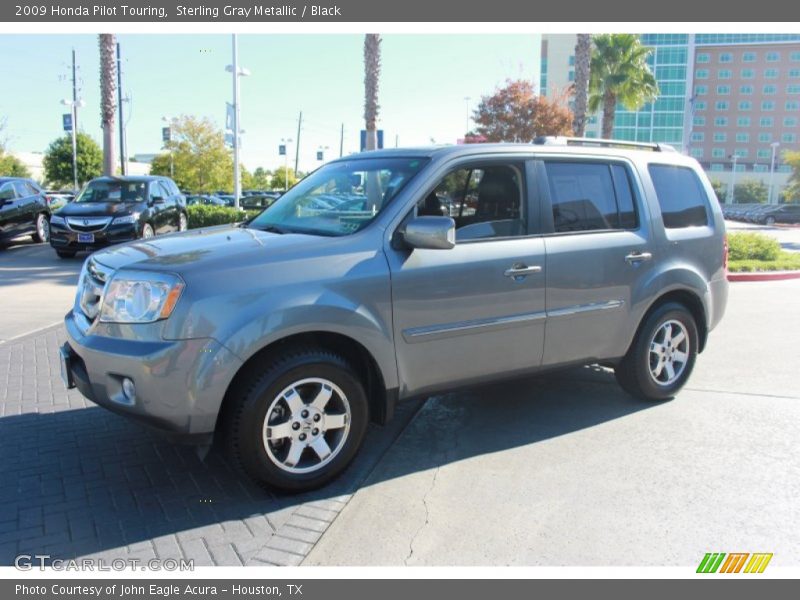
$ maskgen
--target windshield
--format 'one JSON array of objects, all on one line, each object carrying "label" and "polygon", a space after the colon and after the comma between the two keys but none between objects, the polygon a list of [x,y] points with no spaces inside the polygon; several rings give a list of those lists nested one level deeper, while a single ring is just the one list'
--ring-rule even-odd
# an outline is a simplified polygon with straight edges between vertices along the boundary
[{"label": "windshield", "polygon": [[143,202],[146,197],[146,182],[91,181],[87,184],[79,195],[74,202]]},{"label": "windshield", "polygon": [[427,159],[393,158],[373,158],[331,163],[314,172],[282,196],[267,210],[249,223],[248,227],[282,233],[305,233],[318,235],[339,236],[351,234],[363,228],[371,222],[421,169],[427,163]]}]

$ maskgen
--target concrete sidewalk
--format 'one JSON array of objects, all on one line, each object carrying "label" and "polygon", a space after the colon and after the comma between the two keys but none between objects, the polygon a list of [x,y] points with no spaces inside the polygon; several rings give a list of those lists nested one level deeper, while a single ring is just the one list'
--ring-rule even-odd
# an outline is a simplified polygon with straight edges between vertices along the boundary
[{"label": "concrete sidewalk", "polygon": [[648,405],[629,398],[616,385],[610,372],[587,369],[431,399],[305,560],[309,565],[696,565],[706,551],[774,552],[773,565],[797,565],[800,560],[800,510],[800,458],[796,452],[800,438],[800,388],[797,384],[797,341],[800,337],[800,312],[792,310],[800,293],[800,281],[732,285],[728,314],[699,359],[688,389],[671,402]]}]

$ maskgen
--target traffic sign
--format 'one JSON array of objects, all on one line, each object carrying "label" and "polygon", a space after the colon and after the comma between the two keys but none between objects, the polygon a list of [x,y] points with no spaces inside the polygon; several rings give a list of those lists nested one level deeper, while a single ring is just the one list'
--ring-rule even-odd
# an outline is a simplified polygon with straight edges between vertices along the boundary
[{"label": "traffic sign", "polygon": [[62,114],[62,118],[63,130],[66,132],[72,132],[72,113]]},{"label": "traffic sign", "polygon": [[[383,149],[384,145],[384,130],[377,130],[377,149]],[[362,152],[366,150],[366,130],[361,130],[360,135],[360,148]]]}]

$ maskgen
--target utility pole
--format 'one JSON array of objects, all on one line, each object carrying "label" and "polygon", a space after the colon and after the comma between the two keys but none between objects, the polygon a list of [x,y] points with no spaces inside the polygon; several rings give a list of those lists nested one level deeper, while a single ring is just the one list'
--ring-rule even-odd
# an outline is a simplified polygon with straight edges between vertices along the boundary
[{"label": "utility pole", "polygon": [[399,146],[399,134],[396,134],[395,139],[395,148],[398,148]]},{"label": "utility pole", "polygon": [[[72,50],[72,94],[73,106],[77,106],[78,97],[77,84],[77,71],[76,52],[74,48]],[[73,113],[73,130],[77,132],[77,108]]]},{"label": "utility pole", "polygon": [[302,117],[302,110],[299,114],[298,124],[296,144],[295,167],[294,168],[295,176],[297,177],[299,162],[300,138],[301,133]]},{"label": "utility pole", "polygon": [[237,34],[232,34],[232,67],[233,89],[234,117],[233,120],[233,139],[234,161],[234,206],[237,211],[240,206],[241,185],[239,155],[240,121],[239,102],[239,74]]},{"label": "utility pole", "polygon": [[340,139],[340,157],[344,156],[343,155],[343,145],[344,127],[344,123],[341,124]]},{"label": "utility pole", "polygon": [[122,69],[120,45],[118,41],[116,45],[117,69],[117,82],[118,100],[119,122],[120,155],[121,167],[121,173],[123,176],[127,175],[127,163],[124,118],[123,111]]}]

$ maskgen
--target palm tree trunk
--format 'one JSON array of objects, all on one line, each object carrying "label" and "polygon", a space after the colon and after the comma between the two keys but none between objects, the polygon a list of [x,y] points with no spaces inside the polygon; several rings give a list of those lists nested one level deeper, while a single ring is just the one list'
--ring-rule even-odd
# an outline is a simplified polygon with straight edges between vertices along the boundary
[{"label": "palm tree trunk", "polygon": [[117,83],[115,50],[116,46],[116,39],[114,34],[99,34],[98,39],[100,58],[101,110],[101,122],[103,133],[103,175],[114,175],[116,164],[114,138],[116,108],[116,87]]},{"label": "palm tree trunk", "polygon": [[589,87],[591,51],[591,34],[578,34],[575,52],[575,75],[574,88],[575,102],[573,128],[574,135],[582,138],[585,134],[585,129],[587,117],[588,85]]},{"label": "palm tree trunk", "polygon": [[615,93],[607,90],[604,94],[603,99],[603,112],[602,133],[602,137],[606,139],[611,139],[612,137],[615,119],[615,113],[617,102],[617,97]]},{"label": "palm tree trunk", "polygon": [[378,99],[378,93],[380,70],[380,50],[381,38],[379,34],[366,34],[364,43],[365,95],[364,113],[366,134],[366,150],[373,150],[377,148],[377,121],[379,108]]}]

